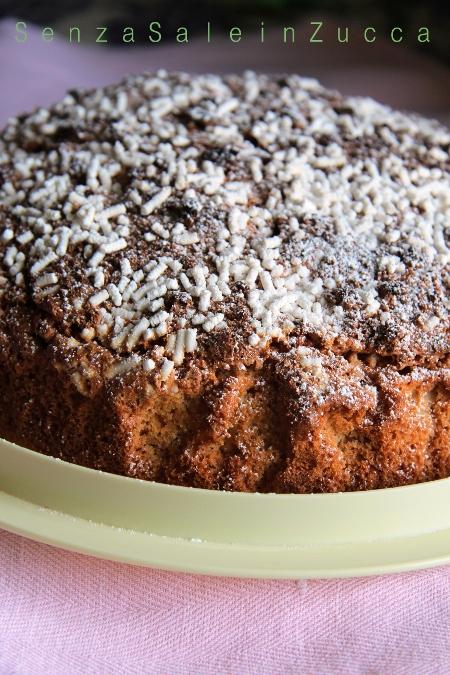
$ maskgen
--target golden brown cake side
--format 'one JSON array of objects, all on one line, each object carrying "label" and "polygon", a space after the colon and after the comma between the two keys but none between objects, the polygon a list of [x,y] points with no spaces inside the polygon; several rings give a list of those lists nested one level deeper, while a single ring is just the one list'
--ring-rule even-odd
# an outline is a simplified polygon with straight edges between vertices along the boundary
[{"label": "golden brown cake side", "polygon": [[[354,354],[336,355],[331,350],[302,345],[303,339],[276,340],[262,353],[225,341],[191,362],[176,379],[155,377],[151,384],[145,371],[131,371],[119,378],[106,379],[111,358],[94,344],[81,346],[75,339],[54,335],[47,325],[31,328],[30,317],[12,317],[14,338],[3,329],[0,333],[1,388],[0,393],[0,435],[32,449],[88,466],[140,478],[204,488],[264,492],[326,492],[380,488],[442,478],[450,475],[450,370],[441,366],[399,368],[387,360]],[[221,359],[227,359],[227,369],[216,367]]]},{"label": "golden brown cake side", "polygon": [[72,92],[57,105],[11,120],[0,137],[0,435],[33,449],[91,467],[170,483],[233,490],[298,492],[372,489],[450,476],[449,395],[450,133],[436,122],[397,112],[368,99],[345,98],[314,81],[294,76],[196,76],[161,73],[127,78],[120,84],[89,92]]}]

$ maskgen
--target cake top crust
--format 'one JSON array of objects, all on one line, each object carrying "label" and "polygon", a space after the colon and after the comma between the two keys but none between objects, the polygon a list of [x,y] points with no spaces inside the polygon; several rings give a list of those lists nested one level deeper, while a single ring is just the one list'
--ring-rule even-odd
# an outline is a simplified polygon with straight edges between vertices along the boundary
[{"label": "cake top crust", "polygon": [[51,322],[61,334],[86,343],[94,342],[114,357],[113,376],[138,365],[149,371],[156,367],[164,380],[189,357],[214,342],[233,342],[260,350],[272,340],[291,336],[338,351],[398,355],[406,360],[447,354],[449,350],[450,133],[437,122],[394,111],[368,98],[344,97],[313,80],[294,76],[269,76],[246,72],[241,77],[160,73],[129,77],[119,84],[87,92],[71,91],[59,104],[10,120],[0,139],[0,302],[4,307],[24,303]]}]

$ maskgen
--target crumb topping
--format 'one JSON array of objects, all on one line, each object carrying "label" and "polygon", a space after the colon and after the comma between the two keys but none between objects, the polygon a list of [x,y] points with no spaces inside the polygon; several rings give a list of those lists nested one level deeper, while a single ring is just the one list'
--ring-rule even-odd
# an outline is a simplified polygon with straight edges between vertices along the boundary
[{"label": "crumb topping", "polygon": [[30,302],[52,318],[61,331],[87,343],[95,341],[118,357],[107,376],[114,377],[140,365],[147,372],[158,368],[163,381],[202,345],[209,333],[221,336],[226,330],[253,348],[285,335],[305,334],[325,344],[373,353],[446,353],[449,347],[450,133],[436,122],[397,112],[366,98],[343,97],[312,80],[293,76],[265,76],[249,72],[240,77],[159,73],[128,78],[120,84],[86,92],[72,91],[55,106],[10,120],[0,139],[0,302]]}]

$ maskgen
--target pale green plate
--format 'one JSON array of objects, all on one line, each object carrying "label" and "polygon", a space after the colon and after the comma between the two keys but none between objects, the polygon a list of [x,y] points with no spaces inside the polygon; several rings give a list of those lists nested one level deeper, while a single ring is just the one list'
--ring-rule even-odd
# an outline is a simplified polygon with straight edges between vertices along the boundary
[{"label": "pale green plate", "polygon": [[399,488],[362,492],[316,495],[245,494],[169,486],[95,471],[50,458],[0,440],[0,527],[40,541],[108,559],[175,570],[232,576],[279,578],[310,578],[367,575],[422,568],[450,562],[450,479]]}]

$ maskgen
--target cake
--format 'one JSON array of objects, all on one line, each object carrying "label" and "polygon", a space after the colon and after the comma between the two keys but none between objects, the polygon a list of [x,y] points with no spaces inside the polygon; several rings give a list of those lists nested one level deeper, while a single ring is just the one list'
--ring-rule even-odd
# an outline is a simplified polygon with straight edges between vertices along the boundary
[{"label": "cake", "polygon": [[344,97],[313,80],[292,75],[192,75],[159,71],[91,91],[70,91],[60,103],[10,120],[0,136],[0,436],[27,448],[95,469],[177,485],[234,491],[293,493],[351,491],[398,486],[450,476],[449,262],[450,184],[450,132],[435,121],[395,111],[368,98]]}]

